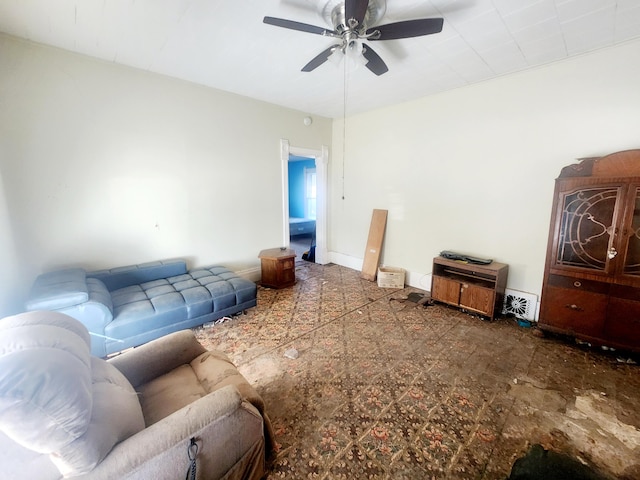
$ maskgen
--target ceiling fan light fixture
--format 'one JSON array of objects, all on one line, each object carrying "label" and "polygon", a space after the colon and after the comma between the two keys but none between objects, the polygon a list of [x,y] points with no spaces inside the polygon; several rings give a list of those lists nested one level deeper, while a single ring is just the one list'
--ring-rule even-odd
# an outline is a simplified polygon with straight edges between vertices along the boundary
[{"label": "ceiling fan light fixture", "polygon": [[363,46],[361,41],[360,41],[356,39],[348,42],[346,51],[348,56],[354,56],[358,55],[358,56],[362,55],[363,50]]},{"label": "ceiling fan light fixture", "polygon": [[363,45],[361,41],[356,39],[349,42],[345,50],[345,55],[349,64],[353,68],[351,69],[356,69],[360,66],[366,65],[367,61],[362,54],[363,54]]},{"label": "ceiling fan light fixture", "polygon": [[341,48],[335,48],[331,55],[328,57],[328,61],[334,65],[335,67],[339,67],[341,64],[344,57],[344,54]]}]

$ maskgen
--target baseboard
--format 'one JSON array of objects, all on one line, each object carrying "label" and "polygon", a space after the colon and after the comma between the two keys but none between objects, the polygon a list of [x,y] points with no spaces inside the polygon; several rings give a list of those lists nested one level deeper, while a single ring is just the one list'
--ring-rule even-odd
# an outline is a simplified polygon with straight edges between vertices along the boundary
[{"label": "baseboard", "polygon": [[329,257],[331,262],[339,265],[359,271],[362,271],[363,260],[362,258],[358,258],[343,254],[335,252],[329,252]]},{"label": "baseboard", "polygon": [[420,290],[430,291],[431,285],[432,273],[427,273],[411,272],[409,271],[405,273],[405,284],[412,287],[422,289]]},{"label": "baseboard", "polygon": [[[431,285],[431,273],[414,272],[405,270],[405,285],[427,291],[430,291]],[[360,271],[362,271],[363,259],[335,252],[330,252],[329,255],[331,262],[345,267]]]},{"label": "baseboard", "polygon": [[260,282],[261,278],[261,267],[256,267],[234,272],[239,276],[246,279],[256,283]]}]

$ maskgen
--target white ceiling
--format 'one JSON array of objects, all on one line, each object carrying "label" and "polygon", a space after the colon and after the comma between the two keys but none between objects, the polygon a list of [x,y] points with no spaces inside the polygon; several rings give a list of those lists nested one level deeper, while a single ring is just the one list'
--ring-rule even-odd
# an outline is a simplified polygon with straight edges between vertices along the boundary
[{"label": "white ceiling", "polygon": [[299,71],[309,60],[334,43],[334,39],[262,24],[263,16],[272,16],[332,28],[319,12],[337,0],[0,0],[0,32],[117,63],[190,81],[317,115],[336,118],[344,115],[345,84],[347,89],[347,115],[421,97],[570,57],[640,37],[640,0],[387,0],[385,16],[377,23],[387,23],[415,18],[445,17],[443,32],[431,36],[371,43],[389,67],[389,72],[379,77],[361,67],[345,76],[343,65],[337,67],[328,62],[308,74]]}]

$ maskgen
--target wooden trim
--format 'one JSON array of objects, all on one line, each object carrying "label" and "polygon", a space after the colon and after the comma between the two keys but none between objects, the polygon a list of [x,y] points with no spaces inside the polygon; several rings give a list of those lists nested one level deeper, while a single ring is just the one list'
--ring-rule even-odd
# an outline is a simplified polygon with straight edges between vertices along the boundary
[{"label": "wooden trim", "polygon": [[562,169],[559,178],[576,177],[596,177],[600,178],[605,177],[640,177],[640,148],[618,152],[602,157],[593,157],[580,159],[579,163],[566,166]]}]

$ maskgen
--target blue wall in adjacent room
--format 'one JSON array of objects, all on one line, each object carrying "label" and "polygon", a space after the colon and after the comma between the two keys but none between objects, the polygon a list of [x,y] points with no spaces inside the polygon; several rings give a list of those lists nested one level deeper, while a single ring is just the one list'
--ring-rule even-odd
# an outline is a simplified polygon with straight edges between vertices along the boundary
[{"label": "blue wall in adjacent room", "polygon": [[308,159],[310,160],[289,161],[288,165],[289,187],[289,217],[304,217],[304,205],[305,183],[304,172],[305,168],[315,168],[315,159]]}]

